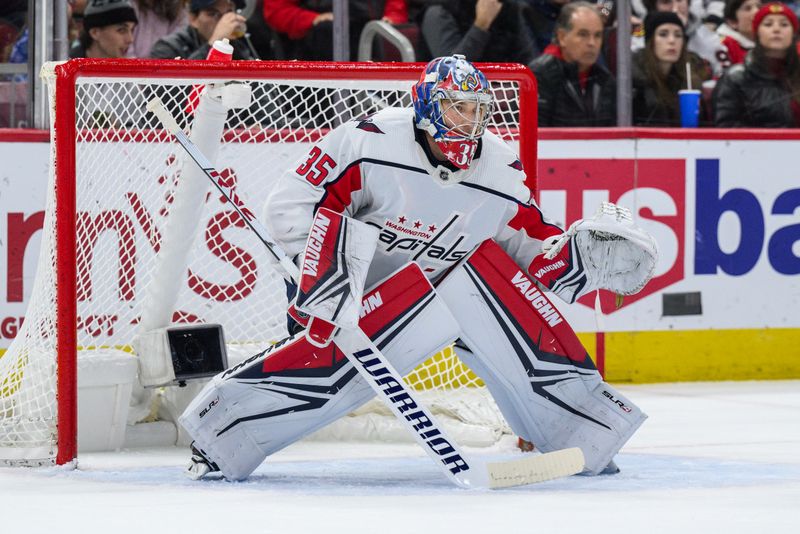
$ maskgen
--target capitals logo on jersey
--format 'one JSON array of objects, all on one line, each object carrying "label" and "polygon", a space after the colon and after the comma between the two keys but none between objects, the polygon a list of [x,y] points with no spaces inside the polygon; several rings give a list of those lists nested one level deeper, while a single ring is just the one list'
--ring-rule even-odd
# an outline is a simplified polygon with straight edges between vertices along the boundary
[{"label": "capitals logo on jersey", "polygon": [[[400,253],[409,256],[409,260],[416,261],[420,263],[431,260],[447,264],[457,262],[469,252],[470,248],[462,246],[468,235],[461,233],[454,237],[446,237],[447,230],[463,215],[458,213],[453,213],[447,221],[441,225],[429,223],[402,215],[394,219],[385,219],[382,226],[375,223],[369,223],[380,229],[379,242],[387,254],[395,254]],[[423,269],[430,272],[436,269]]]},{"label": "capitals logo on jersey", "polygon": [[357,128],[366,131],[373,133],[380,134],[385,134],[373,121],[372,114],[365,117],[357,120]]}]

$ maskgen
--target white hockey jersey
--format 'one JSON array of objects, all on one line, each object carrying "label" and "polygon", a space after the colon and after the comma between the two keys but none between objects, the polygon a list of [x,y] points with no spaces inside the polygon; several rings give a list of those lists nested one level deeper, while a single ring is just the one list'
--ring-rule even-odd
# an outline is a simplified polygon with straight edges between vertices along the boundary
[{"label": "white hockey jersey", "polygon": [[486,239],[495,239],[520,266],[528,267],[535,256],[541,254],[541,240],[563,232],[559,227],[546,221],[524,183],[525,175],[518,157],[500,138],[489,132],[485,133],[471,167],[465,171],[451,171],[433,161],[418,140],[423,133],[415,127],[413,109],[388,108],[364,119],[348,122],[333,130],[310,150],[309,155],[285,173],[268,199],[264,219],[272,235],[292,258],[302,253],[316,209],[325,207],[375,226],[380,232],[378,245],[367,279],[368,286],[384,278],[406,263],[416,261],[429,279],[434,280]]}]

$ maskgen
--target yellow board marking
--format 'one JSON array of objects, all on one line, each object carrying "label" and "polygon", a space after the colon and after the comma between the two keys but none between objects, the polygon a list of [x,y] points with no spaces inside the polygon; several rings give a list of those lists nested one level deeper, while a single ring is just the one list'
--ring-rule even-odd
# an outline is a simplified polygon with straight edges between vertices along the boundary
[{"label": "yellow board marking", "polygon": [[785,379],[800,378],[800,329],[743,329],[739,330],[710,330],[609,333],[605,337],[606,357],[606,378],[611,382],[648,383],[659,382]]},{"label": "yellow board marking", "polygon": [[[739,329],[732,330],[653,331],[639,332],[611,332],[605,334],[605,365],[606,379],[613,383],[639,383],[695,381],[790,379],[800,377],[800,329]],[[406,379],[418,391],[443,387],[482,386],[483,382],[464,366],[450,347],[435,355],[419,366]],[[0,398],[14,393],[20,384],[25,361],[21,359],[10,374],[0,378]],[[578,337],[590,355],[594,356],[596,349],[595,333],[579,333]],[[132,352],[130,346],[116,346],[121,350]],[[0,358],[6,352],[0,349]]]}]

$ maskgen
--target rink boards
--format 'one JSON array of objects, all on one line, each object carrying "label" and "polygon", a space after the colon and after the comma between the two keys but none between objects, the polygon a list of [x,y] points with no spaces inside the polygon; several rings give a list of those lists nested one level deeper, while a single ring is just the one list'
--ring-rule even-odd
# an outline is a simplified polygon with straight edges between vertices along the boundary
[{"label": "rink boards", "polygon": [[[620,309],[615,309],[612,295],[602,296],[603,317],[596,313],[594,295],[586,297],[577,305],[560,307],[593,355],[599,359],[611,381],[649,382],[653,381],[782,378],[800,377],[800,185],[795,157],[800,143],[799,134],[768,131],[695,131],[689,135],[679,130],[544,130],[539,145],[538,189],[544,211],[560,224],[591,215],[602,199],[620,203],[634,210],[640,224],[655,236],[661,250],[655,278],[641,294],[626,299]],[[19,327],[33,285],[39,245],[36,224],[45,201],[49,149],[45,135],[28,132],[8,132],[0,134],[0,243],[0,350],[7,347]],[[266,178],[237,172],[241,189],[246,189],[248,181]],[[238,151],[259,150],[258,144],[246,143],[229,148]],[[123,157],[121,147],[109,147],[109,157]]]}]

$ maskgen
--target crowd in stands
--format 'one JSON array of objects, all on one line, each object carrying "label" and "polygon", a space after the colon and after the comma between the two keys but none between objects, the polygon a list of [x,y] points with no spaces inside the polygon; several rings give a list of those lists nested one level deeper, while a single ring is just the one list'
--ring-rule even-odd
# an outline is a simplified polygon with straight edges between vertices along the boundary
[{"label": "crowd in stands", "polygon": [[[632,0],[631,62],[633,121],[636,126],[680,126],[679,91],[686,88],[702,89],[700,126],[793,128],[800,126],[800,62],[797,43],[800,0],[762,4],[762,0]],[[617,12],[615,0],[352,0],[348,2],[351,59],[356,60],[360,32],[369,21],[381,20],[394,26],[410,39],[418,61],[459,52],[475,62],[513,62],[528,65],[538,79],[540,126],[616,126]],[[71,57],[204,59],[215,39],[228,38],[234,46],[234,59],[282,59],[331,60],[333,56],[333,0],[69,0]],[[5,0],[0,5],[0,63],[27,61],[30,47],[27,26],[28,0]]]}]

